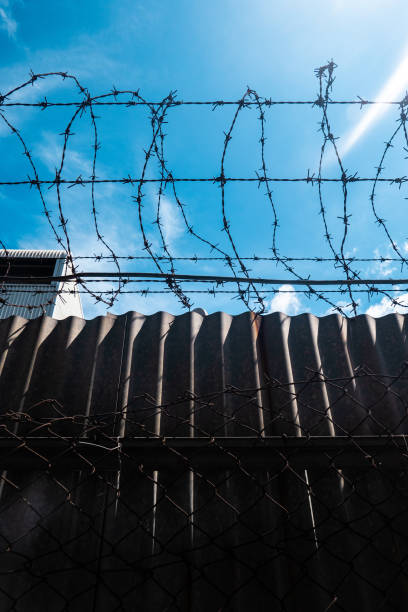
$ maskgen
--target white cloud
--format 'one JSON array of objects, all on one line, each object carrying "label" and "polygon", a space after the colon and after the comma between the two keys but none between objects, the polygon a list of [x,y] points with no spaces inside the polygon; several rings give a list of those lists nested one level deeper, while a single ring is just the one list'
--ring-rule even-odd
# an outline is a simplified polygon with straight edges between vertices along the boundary
[{"label": "white cloud", "polygon": [[[160,220],[161,228],[166,245],[172,255],[175,255],[175,251],[177,239],[184,233],[184,225],[177,205],[166,196],[162,195],[160,205]],[[163,250],[163,246],[157,225],[151,225],[154,229],[148,231],[148,239],[152,246],[152,250],[161,255]],[[156,221],[158,198],[152,190],[149,195],[151,206],[151,216],[144,215],[144,223],[146,228]]]},{"label": "white cloud", "polygon": [[10,38],[14,38],[16,33],[17,27],[17,22],[7,13],[5,9],[0,7],[0,27],[5,30]]},{"label": "white cloud", "polygon": [[294,290],[294,286],[287,284],[289,285],[283,285],[279,288],[278,292],[271,301],[269,312],[281,312],[290,315],[295,315],[299,313],[302,307],[298,294],[294,293],[286,293]]},{"label": "white cloud", "polygon": [[[378,261],[373,264],[370,270],[372,274],[378,275],[384,277],[390,276],[395,270],[395,267],[391,265],[393,263],[389,261]],[[390,246],[388,246],[386,256],[387,258],[391,258],[395,254],[392,250]],[[374,249],[374,254],[375,258],[380,259],[381,256],[378,248]]]},{"label": "white cloud", "polygon": [[408,314],[408,293],[399,296],[394,299],[398,300],[399,305],[394,305],[389,298],[383,297],[379,303],[371,305],[366,311],[366,314],[370,315],[374,317],[380,317],[388,314],[395,313]]},{"label": "white cloud", "polygon": [[161,197],[160,217],[162,225],[162,229],[166,243],[170,246],[174,246],[174,242],[178,239],[183,232],[183,227],[179,216],[179,212],[175,204],[173,204],[167,197],[163,196]]}]

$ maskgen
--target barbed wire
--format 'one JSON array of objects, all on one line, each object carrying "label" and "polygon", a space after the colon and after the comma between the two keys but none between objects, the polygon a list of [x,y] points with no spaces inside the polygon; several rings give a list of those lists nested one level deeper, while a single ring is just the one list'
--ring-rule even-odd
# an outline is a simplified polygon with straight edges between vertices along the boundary
[{"label": "barbed wire", "polygon": [[[302,177],[232,177],[224,176],[222,180],[229,182],[249,182],[261,184],[265,182],[282,182],[295,183],[299,182],[311,184],[311,185],[325,183],[353,183],[366,182],[395,184],[400,188],[401,185],[408,182],[408,178],[404,176],[400,177],[357,177],[333,178],[308,176]],[[88,178],[78,177],[75,179],[47,179],[41,180],[26,178],[28,179],[13,181],[0,181],[0,185],[9,186],[27,185],[31,186],[42,185],[46,185],[53,186],[58,184],[71,186],[93,184],[121,184],[125,185],[129,184],[146,183],[163,183],[161,178],[141,178],[127,176],[123,178]],[[172,177],[170,182],[179,183],[198,182],[217,183],[221,183],[221,178],[217,176],[213,177],[186,177],[182,178]]]},{"label": "barbed wire", "polygon": [[[13,90],[4,96],[0,96],[0,103],[6,107],[37,107],[44,109],[51,107],[75,106],[80,107],[82,103],[77,101],[55,102],[49,101],[45,98],[41,101],[32,103],[26,102],[5,102],[1,100],[11,95],[15,92]],[[357,105],[361,108],[366,105],[406,105],[406,96],[399,101],[366,100],[359,98],[356,100],[329,100],[328,105]],[[97,96],[93,98],[92,104],[96,106],[160,106],[162,102],[148,101],[143,101],[131,99],[124,101],[100,101]],[[233,101],[222,100],[214,101],[195,101],[173,100],[171,107],[191,105],[204,105],[211,106],[215,108],[227,105],[240,105],[241,100]],[[312,100],[295,101],[266,99],[261,102],[261,106],[286,105],[308,105],[313,107],[320,102],[319,98]],[[136,97],[139,95],[139,91],[135,92],[118,91],[104,95],[114,95],[118,96],[126,93],[130,93]],[[258,106],[257,101],[248,101],[247,106]],[[55,75],[63,73],[51,73]]]},{"label": "barbed wire", "polygon": [[[365,285],[363,292],[370,296],[377,293],[389,300],[393,307],[407,308],[405,301],[378,286],[381,280],[363,278],[353,265],[358,262],[398,262],[402,269],[408,262],[398,242],[393,240],[388,223],[380,215],[377,208],[377,188],[380,183],[401,188],[408,180],[406,176],[383,177],[384,162],[397,137],[401,133],[408,150],[407,110],[408,94],[398,101],[367,100],[360,97],[353,100],[332,100],[332,94],[336,65],[332,60],[315,71],[318,82],[318,96],[312,100],[274,100],[262,97],[249,86],[239,100],[191,101],[178,100],[174,90],[161,101],[148,101],[138,91],[114,89],[93,97],[74,75],[65,72],[31,73],[29,79],[0,96],[0,117],[6,127],[16,138],[29,165],[32,176],[22,179],[0,181],[0,186],[27,186],[37,191],[43,211],[58,245],[65,253],[68,268],[80,290],[109,308],[113,306],[129,281],[119,265],[122,260],[150,260],[170,292],[174,294],[183,308],[191,309],[192,304],[182,284],[195,279],[181,278],[176,269],[176,262],[220,261],[230,269],[237,287],[235,293],[247,308],[263,313],[267,307],[259,288],[262,279],[253,278],[246,262],[273,261],[292,277],[281,282],[308,285],[308,289],[302,292],[323,302],[330,308],[346,316],[351,312],[356,315],[359,302],[352,297],[356,291],[353,285]],[[214,111],[222,106],[235,107],[228,129],[224,133],[218,176],[175,177],[166,159],[166,135],[163,130],[170,109],[194,105],[211,107]],[[307,105],[321,110],[320,130],[322,138],[318,169],[298,177],[269,176],[266,158],[266,109],[280,105]],[[350,173],[345,169],[329,117],[329,108],[338,105],[357,105],[361,108],[376,104],[396,106],[399,111],[397,126],[386,143],[374,175],[363,177]],[[97,155],[101,145],[94,107],[143,106],[148,110],[151,129],[151,140],[145,152],[140,176],[119,177],[97,177]],[[277,207],[272,194],[271,183],[305,183],[318,189],[319,210],[323,224],[323,237],[331,253],[331,257],[293,257],[280,252],[279,242],[281,233]],[[233,183],[253,183],[266,189],[265,195],[272,215],[272,256],[242,256],[234,234],[232,212],[226,199],[226,184]],[[34,158],[21,132],[7,115],[7,109],[26,108],[45,109],[57,107],[73,107],[73,113],[62,132],[63,142],[60,159],[56,161],[55,177],[40,178]],[[137,210],[142,247],[148,255],[118,255],[104,236],[98,220],[95,186],[105,184],[119,184],[128,186],[137,194],[132,196]],[[346,251],[351,221],[349,209],[349,188],[355,183],[373,183],[369,198],[374,221],[383,231],[394,257],[350,257]],[[211,183],[220,189],[221,230],[225,235],[228,248],[222,247],[202,231],[196,230],[178,193],[177,185],[185,183]],[[75,256],[72,251],[72,230],[65,211],[62,188],[91,185],[90,206],[95,236],[105,254]],[[227,176],[225,167],[231,141],[238,127],[241,115],[248,107],[258,112],[260,168],[253,176]],[[171,192],[183,222],[186,234],[217,255],[211,256],[200,255],[184,256],[174,254],[167,238],[162,217],[162,199],[167,190]],[[91,176],[87,177],[67,178],[63,176],[67,154],[74,127],[83,116],[89,116],[92,132]],[[295,262],[333,263],[345,276],[340,282],[345,285],[349,303],[345,306],[332,302],[326,290],[318,291],[312,287],[312,282],[296,269]],[[13,101],[12,96],[41,81],[55,78],[72,83],[80,96],[80,101],[48,101],[46,97],[38,102]],[[77,262],[86,259],[113,261],[116,268],[116,287],[112,290],[95,290],[77,266]],[[343,212],[340,218],[343,227],[338,246],[329,226],[328,210],[323,191],[324,185],[332,183],[342,185]],[[148,184],[158,184],[155,219],[162,253],[158,254],[150,241],[145,215],[143,187]],[[325,156],[330,147],[333,151],[340,177],[325,177],[322,173]],[[54,222],[44,189],[55,189],[59,222]],[[0,279],[3,294],[11,273],[9,269]],[[151,177],[150,165],[157,162],[160,177]],[[65,292],[62,285],[56,289],[56,294]],[[196,282],[204,281],[197,275]],[[213,294],[220,293],[215,286]],[[403,284],[405,279],[394,280]],[[391,284],[392,278],[383,284]]]}]

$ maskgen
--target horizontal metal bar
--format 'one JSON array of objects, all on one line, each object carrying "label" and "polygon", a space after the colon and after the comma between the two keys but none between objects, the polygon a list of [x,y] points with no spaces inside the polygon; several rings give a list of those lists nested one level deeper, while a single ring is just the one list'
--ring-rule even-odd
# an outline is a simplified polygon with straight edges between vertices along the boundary
[{"label": "horizontal metal bar", "polygon": [[0,469],[79,469],[116,470],[122,468],[137,468],[141,466],[151,469],[198,468],[216,469],[221,468],[229,469],[239,465],[276,471],[282,471],[289,467],[297,469],[358,468],[379,468],[408,469],[408,435],[389,436],[338,436],[286,437],[280,436],[256,437],[223,437],[209,438],[205,437],[149,438],[137,437],[105,440],[96,442],[89,439],[69,437],[53,438],[34,437],[16,438],[0,437]]},{"label": "horizontal metal bar", "polygon": [[165,281],[179,280],[212,281],[218,283],[240,283],[267,284],[280,285],[284,284],[313,286],[314,285],[370,285],[368,286],[382,285],[408,284],[408,278],[393,279],[387,278],[369,279],[279,279],[223,276],[214,275],[172,274],[149,272],[78,272],[80,273],[60,276],[41,277],[29,276],[22,277],[6,276],[0,276],[0,284],[28,283],[35,284],[38,282],[55,281],[62,282],[77,281],[80,279],[118,278],[126,281],[127,278],[163,279]]}]

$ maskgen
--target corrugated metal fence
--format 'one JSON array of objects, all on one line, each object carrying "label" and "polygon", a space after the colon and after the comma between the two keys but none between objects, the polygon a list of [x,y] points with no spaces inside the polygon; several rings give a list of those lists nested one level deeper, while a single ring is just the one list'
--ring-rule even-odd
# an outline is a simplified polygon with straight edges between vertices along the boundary
[{"label": "corrugated metal fence", "polygon": [[307,314],[291,318],[278,313],[261,317],[248,313],[233,317],[220,313],[204,317],[195,312],[176,317],[162,312],[148,317],[135,313],[86,321],[74,317],[59,321],[44,317],[29,322],[19,316],[0,321],[0,395],[1,401],[0,598],[1,610],[172,610],[191,611],[226,610],[339,611],[405,610],[408,603],[408,522],[407,319],[399,314],[378,319],[362,316],[346,320],[334,314],[320,319]]}]

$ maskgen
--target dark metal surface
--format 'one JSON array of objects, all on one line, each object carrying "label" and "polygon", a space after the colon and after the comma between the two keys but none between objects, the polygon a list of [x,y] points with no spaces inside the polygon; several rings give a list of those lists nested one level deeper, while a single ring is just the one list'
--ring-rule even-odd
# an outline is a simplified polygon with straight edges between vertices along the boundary
[{"label": "dark metal surface", "polygon": [[[293,390],[301,390],[303,381],[308,381],[315,371],[331,380],[350,377],[360,365],[373,373],[397,375],[408,357],[407,320],[403,315],[389,315],[380,319],[362,316],[347,320],[338,315],[330,315],[319,319],[307,314],[291,317],[277,313],[261,317],[248,313],[233,317],[220,312],[204,317],[193,311],[177,317],[164,313],[147,316],[137,313],[96,318],[88,321],[72,317],[59,321],[46,317],[28,321],[19,317],[0,320],[0,394],[3,410],[24,410],[48,398],[56,400],[73,413],[83,415],[125,410],[128,415],[151,408],[142,396],[146,393],[159,404],[170,402],[187,392],[198,395],[220,391],[229,385],[240,389],[260,387],[266,379],[294,385]],[[280,391],[291,420],[315,435],[331,435],[336,427],[362,434],[384,433],[380,427],[387,427],[395,433],[408,433],[402,418],[404,409],[397,397],[387,395],[377,407],[377,385],[358,378],[353,384],[353,393],[365,404],[373,402],[373,414],[378,413],[378,422],[360,418],[365,412],[356,405],[349,411],[347,396],[335,401],[339,391],[333,383],[309,385],[302,394],[300,403],[295,398],[289,403],[287,391]],[[251,435],[260,431],[262,418],[266,435],[297,434],[295,430],[273,416],[278,407],[267,393],[259,393],[257,399],[262,415],[256,407],[245,431],[235,420],[227,424],[214,411],[209,420],[204,412],[196,414],[196,425],[210,435]],[[164,435],[174,435],[174,423],[159,420],[154,426]],[[320,415],[306,407],[309,400],[323,408],[331,404],[330,412]],[[188,400],[173,410],[188,413]],[[396,381],[394,389],[404,389],[404,381]],[[223,410],[234,400],[227,397],[223,403]],[[124,421],[125,432],[140,436],[141,430],[127,432]]]},{"label": "dark metal surface", "polygon": [[363,316],[347,320],[335,314],[320,319],[308,314],[292,317],[277,313],[261,317],[248,312],[234,317],[219,312],[206,317],[194,312],[175,317],[164,312],[148,316],[133,312],[86,321],[74,317],[59,321],[44,317],[30,321],[17,317],[0,321],[0,462],[2,467],[0,509],[0,609],[22,611],[65,610],[179,610],[184,611],[274,609],[284,612],[303,610],[365,612],[407,609],[408,511],[407,318],[399,314],[377,319]]},{"label": "dark metal surface", "polygon": [[0,276],[0,282],[14,283],[23,282],[36,282],[56,280],[57,281],[69,281],[89,278],[98,279],[121,278],[119,279],[146,278],[176,280],[182,280],[220,283],[239,282],[243,283],[250,282],[262,285],[266,284],[281,285],[289,283],[293,285],[331,285],[335,286],[348,285],[362,285],[364,284],[374,286],[383,284],[387,285],[408,284],[408,279],[403,278],[397,279],[384,278],[362,279],[294,279],[261,278],[241,277],[233,277],[214,275],[170,274],[146,272],[130,272],[123,271],[119,272],[79,272],[75,274],[53,277],[42,276],[38,277],[34,275],[21,277],[11,275],[9,276]]}]

